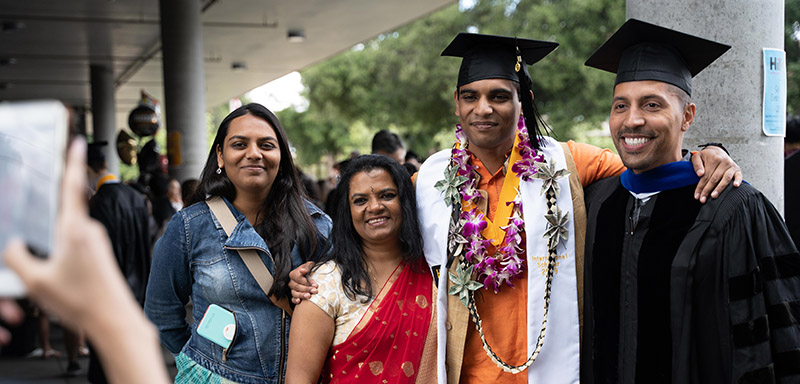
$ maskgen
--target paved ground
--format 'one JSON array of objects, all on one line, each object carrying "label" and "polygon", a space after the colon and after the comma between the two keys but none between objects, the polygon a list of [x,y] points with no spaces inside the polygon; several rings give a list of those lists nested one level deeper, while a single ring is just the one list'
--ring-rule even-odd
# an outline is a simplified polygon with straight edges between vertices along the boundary
[{"label": "paved ground", "polygon": [[[88,383],[86,376],[86,370],[88,366],[88,357],[78,358],[82,369],[80,374],[75,377],[65,377],[67,362],[64,346],[62,329],[54,323],[51,327],[51,343],[53,348],[62,352],[62,356],[57,358],[42,359],[41,357],[23,358],[8,358],[0,357],[0,384],[23,383],[48,384],[59,384],[63,383],[76,384]],[[176,372],[174,361],[168,352],[164,351],[165,362],[169,371],[174,376]]]}]

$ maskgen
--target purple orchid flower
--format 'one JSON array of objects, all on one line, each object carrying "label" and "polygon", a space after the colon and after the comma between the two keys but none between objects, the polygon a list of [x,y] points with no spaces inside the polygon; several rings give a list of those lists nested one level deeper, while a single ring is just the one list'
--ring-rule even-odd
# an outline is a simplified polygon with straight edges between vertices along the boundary
[{"label": "purple orchid flower", "polygon": [[476,260],[478,264],[484,263],[485,259],[486,251],[486,240],[479,240],[475,241],[470,241],[467,247],[467,251],[465,254],[465,258],[470,262],[475,263]]},{"label": "purple orchid flower", "polygon": [[467,221],[463,224],[462,235],[466,238],[479,235],[482,230],[488,225],[483,219],[484,215],[478,211],[476,207],[467,212],[462,212],[461,218]]}]

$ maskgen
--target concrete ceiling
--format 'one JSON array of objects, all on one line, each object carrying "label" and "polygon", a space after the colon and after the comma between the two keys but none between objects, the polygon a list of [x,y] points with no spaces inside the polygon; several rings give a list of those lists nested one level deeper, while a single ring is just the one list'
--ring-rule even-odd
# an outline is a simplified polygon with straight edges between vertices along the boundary
[{"label": "concrete ceiling", "polygon": [[[116,83],[117,127],[126,126],[128,113],[138,104],[140,89],[144,90],[164,103],[158,0],[0,0],[0,100],[54,98],[77,107],[91,107],[89,64],[103,64],[112,66]],[[215,106],[290,72],[299,70],[330,57],[358,43],[394,29],[456,0],[199,0],[203,5],[203,35],[206,93],[206,107]],[[300,43],[288,42],[288,30],[303,30],[307,39]],[[233,70],[233,63],[243,63],[247,70]]]}]

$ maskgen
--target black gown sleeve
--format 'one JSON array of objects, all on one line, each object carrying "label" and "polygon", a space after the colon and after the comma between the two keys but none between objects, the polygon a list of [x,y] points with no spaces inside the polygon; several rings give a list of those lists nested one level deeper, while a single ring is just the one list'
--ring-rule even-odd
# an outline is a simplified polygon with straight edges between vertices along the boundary
[{"label": "black gown sleeve", "polygon": [[718,251],[723,257],[722,264],[727,276],[727,289],[728,309],[730,338],[732,345],[732,360],[733,382],[748,383],[774,382],[783,383],[800,383],[800,258],[780,214],[764,195],[752,188],[747,187],[740,190],[734,189],[721,207],[712,227],[717,227],[710,234],[719,238],[715,241]]}]

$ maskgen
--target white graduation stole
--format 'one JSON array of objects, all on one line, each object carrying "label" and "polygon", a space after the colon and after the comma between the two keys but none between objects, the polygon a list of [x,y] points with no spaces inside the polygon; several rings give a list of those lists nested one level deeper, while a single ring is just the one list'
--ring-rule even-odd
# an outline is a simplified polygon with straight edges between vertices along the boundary
[{"label": "white graduation stole", "polygon": [[[553,279],[550,305],[543,347],[536,360],[527,371],[529,383],[579,383],[580,340],[575,257],[572,197],[568,177],[559,178],[560,194],[557,203],[561,210],[570,213],[569,239],[559,245],[556,272]],[[450,159],[451,150],[447,149],[430,156],[421,167],[416,179],[417,204],[423,235],[426,260],[431,267],[440,266],[437,302],[437,359],[438,382],[444,384],[448,381],[445,363],[447,332],[446,328],[448,303],[447,290],[449,281],[447,267],[447,239],[452,207],[446,205],[442,193],[434,188],[434,184],[443,178]],[[522,195],[526,240],[526,256],[528,272],[527,327],[528,348],[526,358],[530,355],[535,347],[542,320],[548,251],[547,241],[542,237],[548,225],[544,217],[547,207],[544,196],[541,192],[542,180],[533,178],[529,181],[520,181],[520,191]],[[567,165],[561,145],[551,138],[545,136],[543,152],[549,164],[555,163],[557,169],[565,169]],[[501,325],[484,323],[484,329]],[[492,291],[485,291],[484,295],[492,295]],[[508,355],[500,357],[508,361]]]}]

